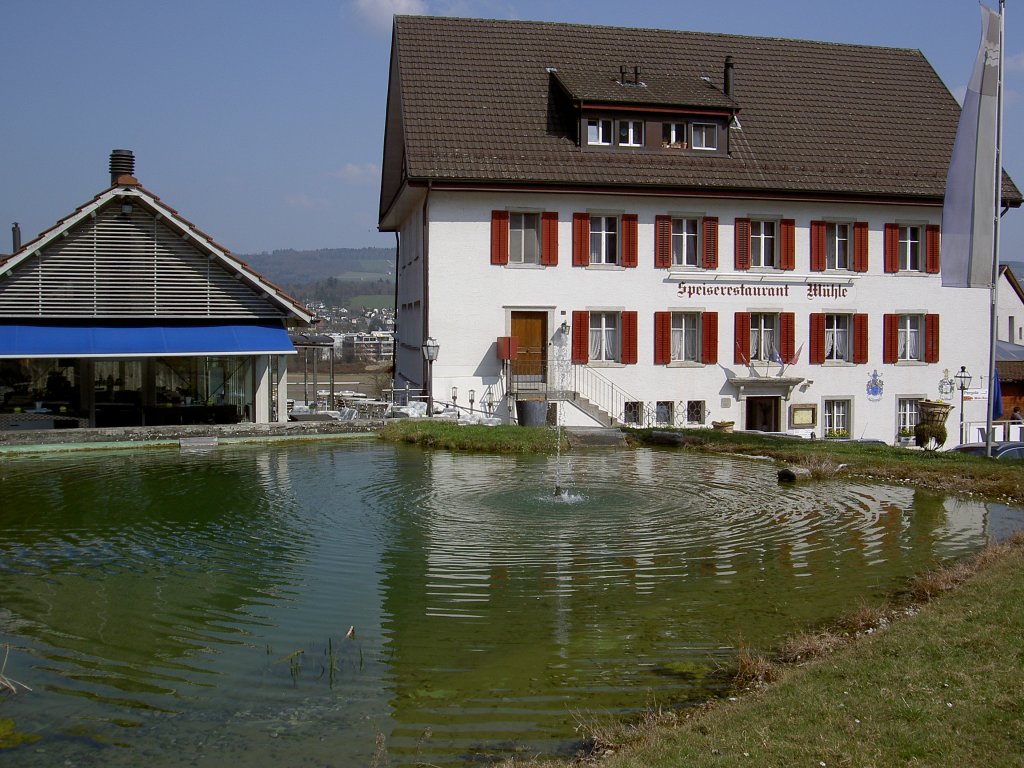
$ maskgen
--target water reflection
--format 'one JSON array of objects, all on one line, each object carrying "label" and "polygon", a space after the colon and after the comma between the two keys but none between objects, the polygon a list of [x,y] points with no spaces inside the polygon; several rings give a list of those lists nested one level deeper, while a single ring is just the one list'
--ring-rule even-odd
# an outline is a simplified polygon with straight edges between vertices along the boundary
[{"label": "water reflection", "polygon": [[[551,496],[552,458],[457,456],[369,442],[232,449],[193,455],[162,451],[6,460],[1,464],[0,640],[14,646],[8,673],[36,690],[8,701],[3,715],[43,740],[16,753],[21,764],[193,765],[369,762],[377,732],[384,733],[393,759],[455,765],[519,750],[558,752],[572,743],[575,710],[629,713],[706,694],[716,685],[708,670],[732,653],[738,638],[757,645],[888,592],[936,560],[973,551],[986,541],[985,507],[900,487],[831,482],[780,488],[772,464],[655,450],[587,453],[566,458],[562,476],[573,503]],[[1001,530],[1024,524],[1017,509],[992,514]]]}]

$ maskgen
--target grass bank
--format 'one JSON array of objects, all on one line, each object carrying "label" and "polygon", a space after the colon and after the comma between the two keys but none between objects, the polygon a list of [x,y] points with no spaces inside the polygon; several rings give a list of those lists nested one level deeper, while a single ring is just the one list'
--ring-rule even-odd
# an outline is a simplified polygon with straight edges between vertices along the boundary
[{"label": "grass bank", "polygon": [[554,453],[557,448],[557,437],[554,430],[544,427],[460,425],[450,420],[438,419],[402,419],[389,421],[379,432],[381,438],[395,442],[402,442],[434,448],[474,451],[493,453],[530,453],[539,454]]},{"label": "grass bank", "polygon": [[[1020,766],[1024,752],[1024,658],[1019,641],[1024,634],[1024,535],[1005,543],[993,547],[971,560],[917,578],[912,590],[917,599],[941,598],[917,607],[892,608],[879,618],[885,629],[866,632],[849,627],[792,639],[772,658],[747,653],[740,666],[755,680],[771,679],[772,685],[751,684],[752,692],[692,710],[652,712],[644,721],[625,726],[583,720],[605,768],[664,768],[680,766],[880,766],[915,765],[957,768],[967,765]],[[889,622],[894,612],[907,614],[902,620]]]}]

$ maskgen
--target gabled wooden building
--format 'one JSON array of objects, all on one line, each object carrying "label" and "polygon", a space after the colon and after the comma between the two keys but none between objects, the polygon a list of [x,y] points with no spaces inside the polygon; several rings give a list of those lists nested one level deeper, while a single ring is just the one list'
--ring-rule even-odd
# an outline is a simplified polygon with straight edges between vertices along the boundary
[{"label": "gabled wooden building", "polygon": [[23,247],[15,234],[14,253],[0,263],[0,428],[36,428],[74,426],[118,426],[285,420],[287,389],[285,356],[296,353],[287,329],[310,324],[311,312],[254,271],[139,183],[134,174],[134,157],[129,150],[114,150],[110,160],[111,186]]}]

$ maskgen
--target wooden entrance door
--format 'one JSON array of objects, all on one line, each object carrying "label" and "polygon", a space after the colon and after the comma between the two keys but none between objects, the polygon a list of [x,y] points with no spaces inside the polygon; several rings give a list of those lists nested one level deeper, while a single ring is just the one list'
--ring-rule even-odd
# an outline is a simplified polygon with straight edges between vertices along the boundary
[{"label": "wooden entrance door", "polygon": [[779,397],[747,397],[746,402],[746,429],[773,432],[779,431],[779,414],[781,401]]},{"label": "wooden entrance door", "polygon": [[511,335],[517,339],[518,351],[516,358],[512,362],[512,374],[518,383],[534,382],[541,383],[546,382],[547,344],[548,332],[547,328],[548,314],[543,311],[513,311],[511,317]]}]

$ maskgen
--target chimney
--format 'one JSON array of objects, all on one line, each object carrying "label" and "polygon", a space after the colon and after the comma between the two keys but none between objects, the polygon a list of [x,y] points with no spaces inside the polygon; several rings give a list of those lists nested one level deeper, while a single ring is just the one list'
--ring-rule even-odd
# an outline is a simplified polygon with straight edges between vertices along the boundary
[{"label": "chimney", "polygon": [[621,85],[627,83],[627,67],[624,65],[620,65],[620,79],[619,81]]},{"label": "chimney", "polygon": [[641,81],[641,77],[642,69],[639,64],[634,66],[634,80],[635,84],[640,85]]},{"label": "chimney", "polygon": [[134,176],[134,167],[135,163],[133,151],[125,149],[115,149],[111,151],[109,165],[112,186],[117,184],[119,177],[126,175],[132,177]]},{"label": "chimney", "polygon": [[734,77],[733,72],[734,68],[732,56],[727,56],[725,60],[724,73],[724,93],[728,96],[733,96],[733,83]]},{"label": "chimney", "polygon": [[21,247],[21,232],[19,222],[12,223],[12,254],[17,253]]}]

